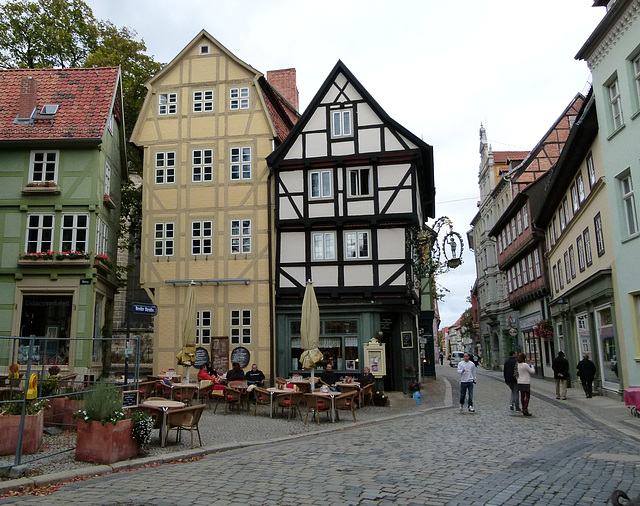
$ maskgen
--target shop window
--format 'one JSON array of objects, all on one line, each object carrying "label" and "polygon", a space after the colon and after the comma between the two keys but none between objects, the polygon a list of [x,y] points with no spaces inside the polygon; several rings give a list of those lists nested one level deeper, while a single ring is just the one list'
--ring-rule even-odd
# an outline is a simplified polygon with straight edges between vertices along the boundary
[{"label": "shop window", "polygon": [[[316,370],[323,370],[329,362],[333,365],[334,371],[359,372],[358,320],[321,320],[320,327],[319,349],[323,354],[323,360],[316,364]],[[291,370],[299,370],[301,366],[299,359],[302,353],[300,331],[300,321],[293,321],[290,326],[291,332]]]},{"label": "shop window", "polygon": [[[72,318],[72,296],[42,295],[24,295],[22,303],[22,310],[20,335],[24,337],[36,336],[35,344],[36,348],[32,365],[47,364],[69,364],[69,330],[68,325]],[[18,361],[22,363],[26,363],[29,340],[25,339],[20,342]]]},{"label": "shop window", "polygon": [[612,313],[611,305],[606,307],[596,309],[594,314],[598,346],[599,346],[600,362],[603,381],[608,383],[617,384],[619,383],[618,359],[616,349],[614,337]]}]

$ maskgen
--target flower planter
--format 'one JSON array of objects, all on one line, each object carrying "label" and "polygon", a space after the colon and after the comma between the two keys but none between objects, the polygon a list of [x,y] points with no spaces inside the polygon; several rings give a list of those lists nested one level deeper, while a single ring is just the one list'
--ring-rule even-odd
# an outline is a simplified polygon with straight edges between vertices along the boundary
[{"label": "flower planter", "polygon": [[64,426],[69,428],[76,429],[79,421],[79,419],[75,417],[75,414],[80,408],[81,401],[80,401],[66,397],[55,398],[49,399],[49,409],[45,410],[44,421],[44,426]]},{"label": "flower planter", "polygon": [[37,193],[56,194],[60,194],[61,191],[58,185],[51,186],[27,186],[22,188],[22,193],[26,194]]},{"label": "flower planter", "polygon": [[95,259],[94,261],[94,265],[98,270],[103,272],[103,273],[107,274],[111,272],[111,268],[100,260],[99,259]]},{"label": "flower planter", "polygon": [[75,460],[108,464],[133,457],[139,453],[139,447],[137,441],[132,437],[133,419],[119,420],[115,425],[108,422],[104,424],[98,421],[85,422],[81,419],[78,424]]},{"label": "flower planter", "polygon": [[[24,429],[22,454],[28,454],[37,453],[42,443],[43,437],[43,433],[44,409],[35,414],[26,416]],[[17,415],[12,415],[8,416],[0,416],[0,451],[0,455],[15,455],[17,448],[18,435],[20,426],[21,416]]]},{"label": "flower planter", "polygon": [[114,209],[116,208],[116,204],[114,199],[111,195],[105,194],[104,197],[103,201],[105,206],[109,209]]}]

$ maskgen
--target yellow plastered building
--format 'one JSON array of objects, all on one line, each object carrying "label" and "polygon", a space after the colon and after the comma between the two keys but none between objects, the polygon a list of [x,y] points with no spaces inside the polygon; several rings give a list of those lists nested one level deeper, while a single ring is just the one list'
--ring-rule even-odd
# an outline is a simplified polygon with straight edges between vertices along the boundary
[{"label": "yellow plastered building", "polygon": [[274,349],[272,295],[274,270],[272,232],[273,189],[266,158],[286,136],[298,117],[295,69],[280,70],[264,75],[239,59],[203,30],[165,67],[146,84],[148,92],[130,140],[141,149],[143,160],[143,214],[140,282],[158,308],[155,324],[154,373],[171,368],[183,375],[187,370],[177,365],[176,356],[182,347],[186,292],[189,284],[195,283],[196,347],[206,350],[218,373],[224,373],[232,359],[247,369],[255,362],[269,379],[273,369]]}]

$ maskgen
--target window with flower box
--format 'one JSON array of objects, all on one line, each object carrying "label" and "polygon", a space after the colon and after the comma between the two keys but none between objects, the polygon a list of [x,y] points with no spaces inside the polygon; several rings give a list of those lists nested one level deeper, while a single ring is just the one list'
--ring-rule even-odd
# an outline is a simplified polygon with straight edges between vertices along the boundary
[{"label": "window with flower box", "polygon": [[27,223],[25,251],[29,253],[44,252],[53,250],[53,244],[54,214],[29,214],[27,217]]},{"label": "window with flower box", "polygon": [[62,228],[60,250],[61,252],[70,251],[87,251],[87,244],[88,226],[89,218],[87,214],[62,214]]},{"label": "window with flower box", "polygon": [[109,231],[108,226],[102,218],[98,215],[96,222],[96,255],[102,254],[103,255],[108,255],[108,237]]}]

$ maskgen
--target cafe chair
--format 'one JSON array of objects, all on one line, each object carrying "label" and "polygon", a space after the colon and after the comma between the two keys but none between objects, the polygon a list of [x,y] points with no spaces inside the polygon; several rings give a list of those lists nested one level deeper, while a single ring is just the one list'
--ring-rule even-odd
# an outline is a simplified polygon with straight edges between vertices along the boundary
[{"label": "cafe chair", "polygon": [[76,378],[78,374],[76,373],[70,373],[72,374],[60,375],[58,378],[58,386],[59,392],[65,392],[73,390],[73,386]]},{"label": "cafe chair", "polygon": [[363,387],[362,388],[360,394],[361,400],[361,404],[362,406],[366,405],[366,402],[368,398],[370,404],[373,404],[373,390],[374,384],[372,383]]},{"label": "cafe chair", "polygon": [[340,392],[343,393],[352,393],[352,391],[355,395],[354,399],[355,403],[359,406],[361,405],[360,393],[360,389],[361,388],[356,385],[349,385],[344,384],[340,385]]},{"label": "cafe chair", "polygon": [[144,400],[145,399],[154,395],[155,395],[156,385],[157,381],[145,381],[143,382],[139,382],[138,387],[139,385],[139,393],[140,399]]},{"label": "cafe chair", "polygon": [[225,414],[227,414],[228,409],[230,410],[233,405],[241,406],[243,399],[242,392],[231,387],[227,386],[224,391],[225,407]]},{"label": "cafe chair", "polygon": [[242,380],[233,380],[235,381],[231,381],[226,385],[232,388],[239,389],[246,388],[247,386],[246,382]]},{"label": "cafe chair", "polygon": [[253,392],[255,397],[254,402],[255,400],[254,409],[254,417],[257,413],[258,405],[263,405],[269,406],[269,409],[271,409],[271,394],[268,390],[258,387],[254,387]]},{"label": "cafe chair", "polygon": [[168,439],[170,429],[177,429],[176,442],[180,442],[181,432],[184,430],[189,430],[191,437],[191,447],[193,450],[193,433],[195,428],[197,433],[200,446],[202,445],[198,424],[204,409],[205,405],[201,404],[199,405],[171,410],[167,413],[167,430],[166,435]]},{"label": "cafe chair", "polygon": [[304,394],[304,395],[307,406],[307,411],[304,422],[306,424],[308,419],[309,413],[313,411],[313,416],[316,417],[319,426],[320,420],[320,412],[326,412],[328,419],[330,419],[331,401],[330,397],[322,397],[308,393],[310,394]]},{"label": "cafe chair", "polygon": [[297,385],[296,386],[300,392],[305,393],[310,393],[311,389],[311,383],[309,382],[299,382],[295,384]]},{"label": "cafe chair", "polygon": [[214,388],[210,393],[210,398],[211,400],[215,400],[216,404],[215,408],[213,409],[215,414],[220,403],[225,403],[225,389],[216,389],[214,384]]},{"label": "cafe chair", "polygon": [[172,388],[171,384],[168,384],[168,382],[164,382],[167,380],[163,380],[160,384],[160,390],[162,394],[162,397],[166,399],[172,399]]},{"label": "cafe chair", "polygon": [[183,386],[177,385],[173,387],[173,397],[174,399],[184,403],[189,406],[193,404],[193,398],[195,397],[197,389],[192,386]]},{"label": "cafe chair", "polygon": [[276,377],[276,385],[283,385],[283,388],[285,384],[286,386],[287,380],[288,379],[281,377]]},{"label": "cafe chair", "polygon": [[198,398],[201,404],[209,405],[210,408],[211,393],[213,392],[215,384],[210,380],[204,380],[200,382],[198,389]]},{"label": "cafe chair", "polygon": [[[139,405],[133,410],[145,413],[152,418],[152,427],[155,431],[155,429],[161,430],[162,426],[163,414],[162,408],[154,406],[143,406]],[[164,400],[163,398],[155,398],[157,399]]]},{"label": "cafe chair", "polygon": [[277,395],[277,407],[280,408],[282,414],[286,409],[288,413],[288,422],[291,418],[292,412],[295,419],[295,413],[297,412],[300,417],[301,422],[302,420],[301,410],[300,412],[299,406],[302,400],[304,394],[300,392],[296,392],[291,389],[287,393],[287,389],[283,389],[284,393]]},{"label": "cafe chair", "polygon": [[344,393],[336,397],[335,400],[336,418],[339,420],[338,414],[340,410],[346,410],[351,411],[353,418],[355,424],[356,420],[355,412],[354,408],[355,400],[357,393],[355,390],[350,392]]}]

